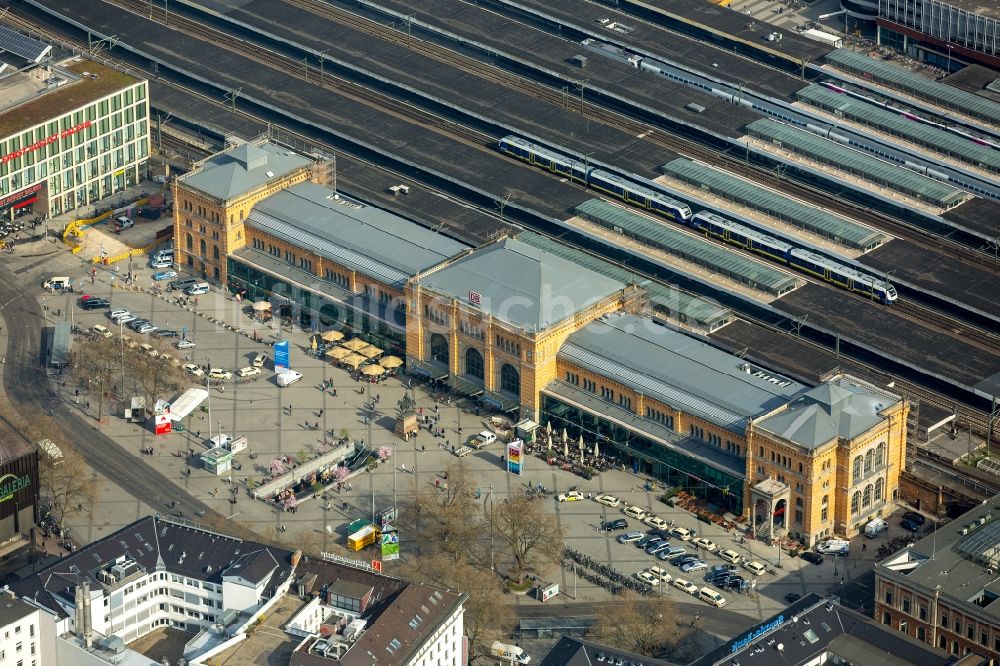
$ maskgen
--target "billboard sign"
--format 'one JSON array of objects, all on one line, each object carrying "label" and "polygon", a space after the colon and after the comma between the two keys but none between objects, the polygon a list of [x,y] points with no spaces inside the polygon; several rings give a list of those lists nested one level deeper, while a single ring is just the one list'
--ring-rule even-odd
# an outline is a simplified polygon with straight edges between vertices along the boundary
[{"label": "billboard sign", "polygon": [[399,559],[399,540],[398,531],[390,526],[386,530],[382,532],[381,545],[381,561],[386,561]]},{"label": "billboard sign", "polygon": [[524,444],[522,440],[518,439],[511,441],[507,446],[507,469],[508,473],[521,475],[523,467]]},{"label": "billboard sign", "polygon": [[289,358],[289,340],[282,340],[275,343],[274,348],[274,361],[275,371],[280,373],[282,371],[290,369]]}]

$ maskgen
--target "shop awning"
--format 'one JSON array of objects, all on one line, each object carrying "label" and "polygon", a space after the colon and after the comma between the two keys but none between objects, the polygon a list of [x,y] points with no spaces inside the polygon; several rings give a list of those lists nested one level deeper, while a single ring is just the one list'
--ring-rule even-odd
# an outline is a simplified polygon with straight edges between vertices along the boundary
[{"label": "shop awning", "polygon": [[485,391],[482,399],[484,403],[488,404],[501,412],[509,412],[517,410],[520,407],[518,399],[500,393],[489,391]]},{"label": "shop awning", "polygon": [[450,374],[446,381],[447,385],[456,392],[462,395],[473,397],[481,395],[484,391],[483,385],[460,376]]},{"label": "shop awning", "polygon": [[437,380],[443,380],[449,376],[449,372],[447,368],[441,365],[429,363],[424,361],[415,360],[408,364],[408,370],[418,375]]}]

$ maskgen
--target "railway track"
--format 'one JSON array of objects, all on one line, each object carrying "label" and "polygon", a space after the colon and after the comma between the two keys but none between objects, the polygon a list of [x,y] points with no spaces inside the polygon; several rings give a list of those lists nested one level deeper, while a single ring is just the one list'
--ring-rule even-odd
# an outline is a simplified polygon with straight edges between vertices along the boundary
[{"label": "railway track", "polygon": [[859,221],[896,236],[907,239],[928,251],[940,252],[942,244],[947,245],[949,254],[1000,274],[1000,265],[984,263],[985,255],[953,240],[936,235],[880,212],[838,198],[817,188],[784,178],[765,168],[747,164],[733,155],[722,153],[680,136],[671,134],[629,116],[586,100],[581,103],[574,99],[570,101],[562,91],[454,51],[443,46],[404,34],[400,30],[316,0],[284,0],[315,14],[364,31],[386,41],[407,46],[411,50],[444,63],[448,63],[504,86],[511,87],[564,108],[577,109],[584,115],[677,152],[683,152],[709,165],[740,174],[758,183],[780,191],[808,203]]},{"label": "railway track", "polygon": [[898,299],[893,309],[911,319],[948,335],[961,338],[962,340],[989,352],[1000,354],[1000,337],[993,333],[977,328],[951,317],[923,306],[904,299]]},{"label": "railway track", "polygon": [[[857,367],[864,368],[870,381],[885,383],[895,380],[898,390],[911,398],[915,398],[949,411],[955,407],[954,401],[949,397],[890,376],[875,366],[851,358],[851,362]],[[335,149],[330,145],[284,127],[278,126],[274,128],[283,134],[283,140],[293,145],[328,152]],[[987,419],[986,415],[975,410],[965,409],[960,411],[960,419],[975,432],[985,434]],[[30,31],[46,33],[55,42],[67,42],[63,35],[45,31],[36,25],[9,13],[7,19],[18,23]],[[566,244],[624,268],[635,273],[638,267],[625,265],[598,254],[589,248],[561,239]],[[746,315],[741,315],[745,320],[782,335],[792,335],[788,332],[769,323]],[[373,165],[378,169],[398,177],[412,178],[412,174],[403,174],[382,165]],[[237,110],[233,112],[257,122],[268,122],[247,111]],[[821,344],[801,338],[796,338],[826,353],[830,350]],[[427,189],[439,192],[450,199],[455,200],[455,196],[425,183]],[[218,101],[196,92],[208,104],[220,106]],[[493,218],[501,219],[494,210],[480,209]],[[85,50],[85,45],[78,40],[71,45],[78,49]],[[663,280],[647,274],[642,276],[665,285]],[[161,77],[161,82],[191,91],[175,83],[164,81]],[[139,2],[130,2],[133,7],[141,6]],[[113,61],[105,60],[110,65],[114,65]],[[217,34],[211,33],[214,39]],[[302,63],[293,63],[297,66]]]},{"label": "railway track", "polygon": [[[175,12],[170,14],[170,24],[162,24],[169,29],[173,29],[277,69],[294,78],[315,84],[402,119],[483,149],[494,138],[475,129],[448,119],[349,80],[305,66],[301,62],[276,53],[251,42],[210,27]],[[162,22],[157,14],[149,15],[149,4],[140,0],[104,0],[129,12],[157,22]]]}]

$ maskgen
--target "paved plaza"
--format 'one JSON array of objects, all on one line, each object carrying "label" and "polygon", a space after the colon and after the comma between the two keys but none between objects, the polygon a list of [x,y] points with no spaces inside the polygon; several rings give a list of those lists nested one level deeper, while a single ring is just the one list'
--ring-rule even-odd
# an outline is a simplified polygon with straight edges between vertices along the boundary
[{"label": "paved plaza", "polygon": [[[198,307],[178,305],[175,293],[153,294],[150,269],[134,268],[139,280],[133,292],[112,287],[111,272],[100,268],[91,284],[88,265],[63,250],[43,256],[41,249],[35,257],[18,256],[29,297],[45,301],[49,321],[70,320],[86,328],[98,323],[108,324],[105,310],[83,312],[75,304],[80,294],[47,294],[38,286],[46,275],[70,275],[88,293],[110,297],[113,308],[124,307],[161,327],[184,331],[198,346],[179,352],[170,339],[157,342],[177,358],[234,371],[249,364],[255,353],[264,352],[269,358],[260,379],[243,384],[230,381],[210,389],[210,413],[198,411],[186,419],[187,430],[156,437],[149,424],[125,423],[119,403],[104,424],[93,423],[121,446],[126,468],[148,464],[176,483],[178,493],[191,493],[218,513],[266,538],[320,546],[324,551],[345,553],[347,523],[409,499],[417,487],[432,491],[443,470],[456,460],[449,445],[483,427],[469,400],[445,405],[422,384],[405,375],[374,385],[358,383],[345,371],[309,354],[309,332],[257,323],[241,312],[245,305],[216,292],[200,297]],[[502,450],[498,444],[463,458],[480,487],[483,501],[497,500],[539,481],[557,494],[577,485],[581,491],[610,493],[743,554],[772,565],[778,565],[778,550],[759,543],[740,544],[722,528],[697,521],[691,513],[666,506],[644,488],[645,479],[619,470],[604,472],[590,482],[529,457],[523,477],[508,476],[501,467]],[[246,496],[246,479],[266,480],[269,461],[279,457],[310,458],[330,448],[324,442],[345,433],[352,439],[367,445],[395,447],[392,463],[353,476],[350,491],[334,492],[328,510],[321,499],[303,501],[292,514]],[[848,561],[835,563],[830,557],[819,567],[784,555],[776,575],[762,575],[757,596],[728,595],[727,609],[759,620],[784,607],[787,593],[828,592],[850,597],[854,589],[860,602],[865,578],[870,577],[871,559],[858,543]],[[571,547],[629,574],[661,562],[631,545],[623,545],[596,529],[601,520],[622,514],[589,500],[557,504],[552,498],[537,500],[551,505]],[[171,513],[172,497],[131,498],[108,478],[95,511],[74,516],[68,522],[77,541],[90,542],[150,512]],[[395,406],[412,380],[417,406],[432,414],[437,407],[446,436],[434,439],[425,431],[409,443],[394,436]],[[232,485],[204,470],[197,459],[208,436],[220,433],[247,436],[250,447],[235,457],[242,469],[232,471]],[[561,584],[563,593],[584,603],[611,599],[605,590],[553,565],[542,577]],[[301,381],[283,389],[275,385],[271,346],[247,336],[254,333],[264,342],[284,338],[291,342],[291,366],[305,375]],[[86,391],[77,403],[73,384],[52,376],[64,399],[61,408],[88,411]],[[664,591],[688,609],[701,603],[668,586]],[[375,393],[380,399],[373,418],[366,423],[363,405]],[[401,533],[402,557],[419,535]],[[510,596],[512,604],[538,604],[534,599]],[[230,503],[230,488],[240,489],[236,503]],[[91,400],[89,414],[96,417],[96,400]],[[638,521],[630,520],[630,529],[642,529]],[[321,388],[329,380],[337,391]],[[700,574],[689,578],[701,586]],[[708,555],[709,565],[722,562]],[[152,456],[140,452],[152,446]],[[675,576],[681,572],[664,565]],[[75,344],[88,344],[81,336]]]}]

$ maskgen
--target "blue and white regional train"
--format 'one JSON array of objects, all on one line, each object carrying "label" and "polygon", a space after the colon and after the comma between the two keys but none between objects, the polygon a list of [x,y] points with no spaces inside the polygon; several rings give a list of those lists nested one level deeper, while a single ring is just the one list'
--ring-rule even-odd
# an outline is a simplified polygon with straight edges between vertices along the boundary
[{"label": "blue and white regional train", "polygon": [[864,273],[770,235],[765,231],[735,222],[712,212],[704,211],[694,214],[688,205],[673,198],[655,183],[630,173],[625,177],[591,166],[586,162],[514,135],[508,135],[499,142],[499,151],[613,196],[626,202],[657,213],[688,225],[706,234],[756,253],[849,290],[879,299],[883,303],[890,304],[898,298],[895,288],[882,279]]}]

